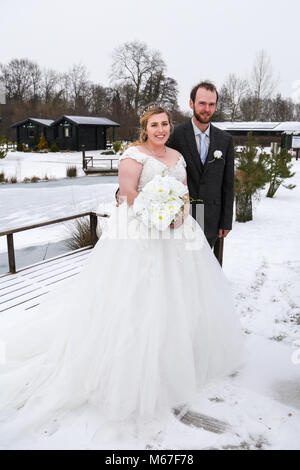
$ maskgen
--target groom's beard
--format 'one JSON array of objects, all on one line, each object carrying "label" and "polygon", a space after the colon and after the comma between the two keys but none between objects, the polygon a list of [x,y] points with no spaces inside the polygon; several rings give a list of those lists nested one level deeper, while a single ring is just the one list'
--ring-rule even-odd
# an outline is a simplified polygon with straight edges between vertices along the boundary
[{"label": "groom's beard", "polygon": [[200,114],[196,112],[195,107],[194,108],[194,116],[198,122],[202,124],[206,124],[210,122],[211,119],[213,114],[208,114],[200,115]]}]

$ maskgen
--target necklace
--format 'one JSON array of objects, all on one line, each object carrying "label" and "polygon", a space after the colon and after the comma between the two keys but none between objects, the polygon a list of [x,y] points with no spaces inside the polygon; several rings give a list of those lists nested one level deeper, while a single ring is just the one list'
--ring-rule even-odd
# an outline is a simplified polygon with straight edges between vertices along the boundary
[{"label": "necklace", "polygon": [[[156,156],[161,158],[163,156],[161,155],[160,155],[155,152],[154,151],[147,143],[144,143],[144,144],[149,150],[152,154]],[[164,156],[166,153],[166,148],[164,145]]]}]

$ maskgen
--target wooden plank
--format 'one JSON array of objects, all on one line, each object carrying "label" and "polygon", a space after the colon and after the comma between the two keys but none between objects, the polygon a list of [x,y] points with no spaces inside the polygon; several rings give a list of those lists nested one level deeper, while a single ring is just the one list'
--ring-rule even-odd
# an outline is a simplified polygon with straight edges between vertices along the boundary
[{"label": "wooden plank", "polygon": [[72,277],[78,274],[79,274],[80,270],[79,272],[76,273],[76,272],[67,276],[62,279],[60,279],[50,282],[44,285],[48,286],[53,284],[57,284],[55,283],[60,282],[64,280]]},{"label": "wooden plank", "polygon": [[0,288],[0,292],[2,290],[4,290],[12,286],[22,283],[24,281],[21,279],[18,278],[20,277],[11,277],[6,283],[2,283]]},{"label": "wooden plank", "polygon": [[2,279],[0,288],[1,290],[0,312],[4,312],[13,309],[27,310],[40,304],[39,299],[50,291],[49,286],[61,283],[78,274],[87,260],[91,250],[90,246],[89,248],[76,250],[76,252],[71,252],[66,255],[59,256],[45,262],[39,263],[26,268],[21,272],[14,274],[7,274],[7,279]]},{"label": "wooden plank", "polygon": [[8,294],[16,292],[21,291],[29,286],[35,285],[39,286],[45,281],[53,277],[60,276],[65,273],[66,274],[75,269],[75,270],[82,269],[82,267],[85,263],[86,259],[81,259],[74,262],[66,264],[52,269],[53,270],[42,271],[38,273],[31,272],[26,276],[19,277],[13,280],[8,284],[1,287],[0,294],[0,299],[4,298]]},{"label": "wooden plank", "polygon": [[50,279],[56,278],[62,276],[71,272],[75,270],[75,271],[79,272],[81,269],[82,265],[78,265],[80,266],[74,266],[67,269],[65,269],[61,272],[57,272],[49,276],[43,277],[37,279],[36,282],[40,283],[44,283],[44,281],[48,281]]},{"label": "wooden plank", "polygon": [[18,303],[21,297],[26,298],[27,294],[29,294],[33,292],[39,291],[41,290],[41,286],[34,287],[32,286],[27,286],[28,289],[26,290],[22,293],[16,294],[11,297],[9,297],[5,299],[0,302],[0,305],[7,304],[11,305],[13,303]]},{"label": "wooden plank", "polygon": [[86,258],[79,258],[81,259],[77,259],[72,262],[62,263],[57,266],[51,266],[44,270],[40,269],[37,271],[32,271],[23,276],[23,278],[33,279],[38,278],[42,278],[42,276],[48,275],[52,273],[59,272],[62,270],[64,270],[77,265],[79,264],[81,265],[85,260],[86,262]]},{"label": "wooden plank", "polygon": [[17,283],[9,286],[5,288],[3,288],[1,294],[0,299],[4,296],[11,293],[20,291],[21,290],[30,285],[32,284],[27,280],[23,280],[23,281]]},{"label": "wooden plank", "polygon": [[[62,282],[78,274],[81,271],[79,270],[71,274],[65,275],[58,278],[53,279],[52,281],[28,291],[19,295],[15,296],[12,298],[0,303],[1,307],[0,308],[0,313],[13,308],[29,302],[34,299],[38,298],[48,293],[50,289],[47,289],[47,286],[55,284],[59,282]],[[35,295],[31,294],[35,293]]]},{"label": "wooden plank", "polygon": [[176,408],[172,410],[174,414],[182,423],[193,427],[197,427],[213,433],[222,434],[230,429],[229,423],[219,420],[213,417],[189,410],[184,407],[182,408]]},{"label": "wooden plank", "polygon": [[48,267],[48,265],[54,265],[58,264],[63,263],[67,260],[83,256],[88,254],[92,248],[90,245],[89,247],[78,249],[80,250],[75,250],[56,257],[50,258],[34,264],[25,267],[20,269],[16,274],[21,274],[25,273],[25,275],[33,270],[39,270],[35,268],[41,267],[40,268],[41,270],[49,268]]},{"label": "wooden plank", "polygon": [[41,267],[38,269],[43,270],[48,269],[48,265],[55,265],[60,264],[65,262],[65,258],[70,259],[74,258],[72,259],[89,256],[88,255],[93,247],[90,246],[86,248],[82,248],[78,250],[54,257],[25,267],[18,270],[16,274],[7,273],[0,277],[0,286],[7,284],[15,281],[16,277],[23,276],[35,270],[38,271],[37,267]]},{"label": "wooden plank", "polygon": [[56,279],[60,280],[69,277],[69,273],[73,271],[77,273],[80,272],[82,265],[76,265],[63,270],[63,271],[52,274],[42,278],[38,278],[36,281],[24,283],[24,285],[20,286],[16,289],[12,289],[2,294],[1,297],[0,305],[8,301],[16,299],[30,292],[41,289],[41,287],[45,285],[49,285],[50,283],[44,281],[47,281]]},{"label": "wooden plank", "polygon": [[7,286],[3,287],[1,293],[1,299],[5,299],[1,303],[7,300],[6,296],[12,294],[17,293],[24,292],[33,285],[35,284],[38,289],[44,282],[54,278],[64,276],[73,270],[78,271],[82,268],[83,264],[82,260],[79,260],[74,263],[69,263],[66,265],[61,266],[59,270],[57,268],[52,270],[45,273],[34,276],[29,276],[25,278]]},{"label": "wooden plank", "polygon": [[[42,292],[41,289],[38,289],[30,293],[12,301],[7,302],[1,306],[0,311],[0,313],[12,308],[16,307],[29,301],[33,299],[41,296],[50,291],[45,289]],[[37,292],[34,296],[33,292]]]}]

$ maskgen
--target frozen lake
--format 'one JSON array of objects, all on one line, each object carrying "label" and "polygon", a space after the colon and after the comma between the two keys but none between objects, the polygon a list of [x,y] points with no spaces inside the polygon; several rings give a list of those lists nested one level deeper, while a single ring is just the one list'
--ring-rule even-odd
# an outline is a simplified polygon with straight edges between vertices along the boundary
[{"label": "frozen lake", "polygon": [[[91,210],[108,211],[114,201],[114,194],[118,186],[117,176],[84,176],[84,177],[36,183],[0,184],[0,231],[32,224]],[[68,250],[62,241],[68,238],[68,230],[66,226],[73,222],[68,222],[18,233],[14,235],[14,244],[16,251],[16,260],[17,268],[25,266],[62,253]],[[0,237],[0,274],[8,271],[6,237]]]}]

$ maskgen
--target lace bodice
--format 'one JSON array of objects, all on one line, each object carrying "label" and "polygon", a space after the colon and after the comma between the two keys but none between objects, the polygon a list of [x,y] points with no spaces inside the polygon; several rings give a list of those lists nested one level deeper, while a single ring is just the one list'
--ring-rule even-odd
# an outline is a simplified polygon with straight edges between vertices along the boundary
[{"label": "lace bodice", "polygon": [[170,168],[161,161],[149,155],[144,153],[135,147],[133,146],[127,149],[119,158],[119,162],[123,159],[127,158],[131,158],[143,164],[143,168],[141,173],[139,182],[137,190],[140,191],[154,176],[159,175],[163,173],[174,177],[180,181],[183,182],[186,176],[186,162],[181,154],[176,164],[171,167]]}]

